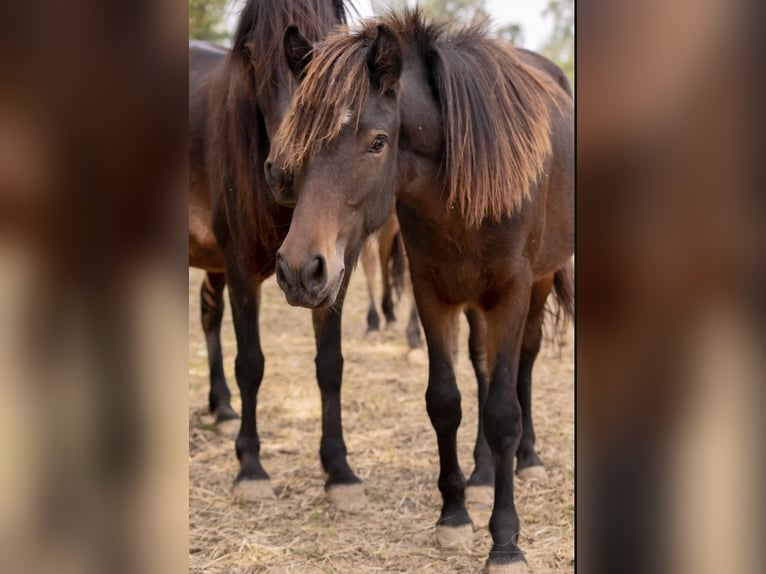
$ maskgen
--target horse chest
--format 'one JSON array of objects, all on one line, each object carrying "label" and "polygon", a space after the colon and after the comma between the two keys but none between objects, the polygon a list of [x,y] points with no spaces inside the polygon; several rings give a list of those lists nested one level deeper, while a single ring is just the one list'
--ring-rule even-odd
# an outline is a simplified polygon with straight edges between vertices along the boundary
[{"label": "horse chest", "polygon": [[409,230],[403,229],[412,271],[421,281],[428,283],[440,301],[449,304],[462,304],[476,301],[487,283],[492,281],[491,273],[483,266],[481,257],[477,257],[471,246],[460,242],[446,234],[428,233],[422,226],[413,233],[408,233]]}]

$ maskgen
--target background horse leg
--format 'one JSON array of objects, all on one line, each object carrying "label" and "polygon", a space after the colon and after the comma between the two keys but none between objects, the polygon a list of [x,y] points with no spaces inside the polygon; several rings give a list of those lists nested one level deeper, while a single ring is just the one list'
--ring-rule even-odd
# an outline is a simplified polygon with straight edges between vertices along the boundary
[{"label": "background horse leg", "polygon": [[[414,295],[412,282],[408,270],[405,270],[403,281],[403,288],[407,292],[411,305],[408,323],[405,331],[409,350],[408,351],[407,359],[410,364],[425,365],[427,361],[427,355],[423,348],[423,341],[421,335],[420,322],[419,315]],[[405,265],[407,264],[405,258]]]},{"label": "background horse leg", "polygon": [[553,273],[550,276],[538,281],[533,285],[530,300],[530,306],[525,326],[519,362],[517,385],[517,391],[522,413],[522,433],[517,453],[517,474],[521,479],[546,482],[548,478],[542,462],[535,449],[535,434],[532,417],[531,394],[533,365],[540,350],[543,332],[542,328],[544,317],[544,307],[553,285]]},{"label": "background horse leg", "polygon": [[406,334],[409,350],[421,349],[423,346],[423,342],[421,336],[419,316],[417,307],[413,298],[411,305],[410,314],[406,330]]},{"label": "background horse leg", "polygon": [[486,401],[482,412],[485,434],[492,453],[495,469],[495,499],[489,527],[494,543],[488,559],[489,573],[519,573],[527,572],[525,559],[517,544],[520,528],[519,520],[514,503],[513,479],[514,461],[522,430],[522,414],[516,386],[523,333],[529,308],[531,282],[530,271],[525,274],[519,271],[513,278],[512,287],[507,290],[502,300],[484,314],[487,324],[487,358],[491,376]]},{"label": "background horse leg", "polygon": [[262,381],[264,370],[264,358],[260,343],[258,318],[260,302],[261,279],[244,277],[229,273],[229,292],[237,341],[237,353],[235,363],[235,372],[242,403],[242,421],[236,441],[236,453],[240,463],[240,470],[236,478],[234,492],[236,498],[247,501],[275,497],[269,477],[260,462],[260,443],[257,431],[256,409],[257,405],[257,394]]},{"label": "background horse leg", "polygon": [[371,235],[365,242],[360,257],[366,280],[370,302],[367,315],[367,333],[374,331],[378,331],[380,327],[380,318],[377,310],[375,301],[374,284],[375,280],[377,263],[376,258],[375,240]]},{"label": "background horse leg", "polygon": [[476,441],[473,453],[474,457],[474,469],[468,481],[468,485],[466,489],[466,499],[474,524],[479,528],[487,526],[494,497],[494,469],[491,451],[485,435],[483,422],[481,414],[486,400],[489,378],[486,353],[486,324],[482,311],[469,307],[464,311],[470,327],[469,342],[469,354],[478,384],[478,417]]},{"label": "background horse leg", "polygon": [[224,274],[207,272],[200,291],[200,299],[201,319],[207,347],[210,380],[209,403],[209,408],[214,417],[214,423],[219,431],[234,434],[239,425],[237,421],[239,417],[231,406],[231,394],[226,382],[224,371],[220,335],[220,331],[224,308],[223,292],[226,283]]},{"label": "background horse leg", "polygon": [[350,510],[362,508],[366,505],[366,497],[360,480],[349,467],[347,460],[347,451],[343,436],[341,410],[341,394],[343,363],[341,344],[341,316],[343,300],[348,280],[348,274],[335,304],[330,309],[316,309],[312,311],[317,351],[315,362],[317,379],[320,390],[322,407],[322,434],[320,446],[320,458],[324,469],[328,476],[325,486],[328,497],[340,510]]},{"label": "background horse leg", "polygon": [[416,285],[418,304],[428,345],[429,373],[426,401],[427,411],[437,436],[440,464],[438,486],[443,498],[443,507],[437,524],[436,535],[437,542],[443,547],[471,546],[473,542],[473,527],[465,505],[465,479],[459,464],[457,450],[457,431],[461,421],[461,396],[456,381],[454,369],[459,321],[460,307],[441,304],[437,299]]},{"label": "background horse leg", "polygon": [[392,212],[384,226],[378,233],[379,257],[381,268],[383,293],[381,302],[381,306],[386,320],[387,327],[392,327],[396,320],[393,295],[394,289],[400,295],[403,288],[403,280],[405,261],[403,241],[399,232],[399,225],[395,212]]}]

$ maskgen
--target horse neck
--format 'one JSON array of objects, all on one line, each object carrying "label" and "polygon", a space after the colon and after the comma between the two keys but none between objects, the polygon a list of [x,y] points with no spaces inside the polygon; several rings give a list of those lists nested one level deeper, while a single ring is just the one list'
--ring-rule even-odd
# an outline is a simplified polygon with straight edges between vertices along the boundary
[{"label": "horse neck", "polygon": [[423,217],[442,221],[447,214],[441,205],[440,194],[442,178],[441,167],[443,163],[444,139],[441,111],[428,82],[426,64],[417,54],[416,48],[405,45],[402,75],[400,81],[399,104],[400,119],[398,149],[399,157],[397,197],[406,203]]}]

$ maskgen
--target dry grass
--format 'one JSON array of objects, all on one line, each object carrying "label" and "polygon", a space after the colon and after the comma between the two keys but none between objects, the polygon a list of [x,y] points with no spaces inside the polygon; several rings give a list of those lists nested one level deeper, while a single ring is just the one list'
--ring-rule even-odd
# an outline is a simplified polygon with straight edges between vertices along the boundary
[{"label": "dry grass", "polygon": [[[264,284],[261,328],[266,367],[258,408],[263,464],[271,475],[278,499],[256,504],[239,504],[232,501],[231,486],[238,467],[231,438],[216,434],[206,411],[208,385],[205,345],[199,320],[198,291],[203,274],[190,270],[189,398],[190,530],[189,570],[193,572],[300,574],[324,573],[479,572],[492,542],[486,528],[475,531],[473,551],[444,551],[434,545],[434,526],[441,505],[437,487],[438,459],[435,436],[425,411],[426,368],[407,364],[403,327],[364,339],[367,298],[362,273],[354,274],[344,310],[344,357],[343,418],[350,463],[364,483],[370,504],[363,511],[342,514],[331,507],[323,492],[324,476],[319,462],[320,406],[314,375],[314,344],[309,311],[288,306],[273,279]],[[521,544],[532,572],[574,572],[574,422],[572,333],[562,353],[544,346],[535,369],[534,410],[539,450],[551,479],[548,485],[516,483],[516,504],[522,524]],[[459,433],[460,457],[466,475],[471,469],[476,416],[476,388],[466,349],[462,348],[458,366],[458,378],[463,398],[463,422]],[[227,309],[223,331],[226,371],[233,394],[238,395],[233,375],[234,335]]]}]

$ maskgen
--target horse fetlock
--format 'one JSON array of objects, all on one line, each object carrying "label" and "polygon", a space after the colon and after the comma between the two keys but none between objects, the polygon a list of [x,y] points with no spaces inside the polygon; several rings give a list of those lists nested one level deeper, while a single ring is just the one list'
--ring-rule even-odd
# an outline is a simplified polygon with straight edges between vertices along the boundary
[{"label": "horse fetlock", "polygon": [[222,404],[211,410],[214,416],[214,424],[218,425],[221,423],[232,420],[238,421],[241,419],[235,410],[228,404]]}]

